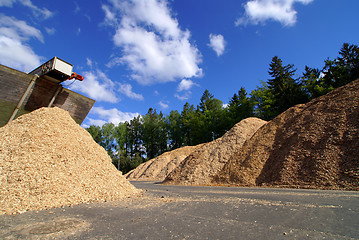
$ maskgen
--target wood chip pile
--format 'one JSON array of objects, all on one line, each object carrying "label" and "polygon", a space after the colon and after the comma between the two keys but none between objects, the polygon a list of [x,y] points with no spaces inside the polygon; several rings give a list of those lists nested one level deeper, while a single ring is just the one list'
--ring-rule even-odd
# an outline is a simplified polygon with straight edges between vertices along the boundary
[{"label": "wood chip pile", "polygon": [[245,186],[274,186],[304,188],[359,190],[359,79],[343,87],[337,89],[304,105],[298,105],[289,109],[258,130],[251,139],[246,142],[241,149],[237,151],[214,178],[214,183]]},{"label": "wood chip pile", "polygon": [[140,165],[135,169],[134,169],[125,175],[127,179],[131,180],[154,181],[163,181],[168,174],[176,167],[191,153],[202,145],[196,146],[188,146],[173,150],[165,153]]},{"label": "wood chip pile", "polygon": [[232,154],[242,147],[242,146],[247,139],[251,138],[254,133],[267,122],[257,118],[252,117],[243,120],[238,123],[220,138],[205,144],[195,150],[170,173],[166,178],[164,182],[167,184],[201,185],[211,185],[213,176],[217,174],[228,160]]},{"label": "wood chip pile", "polygon": [[89,133],[75,122],[66,111],[58,108],[42,108],[22,116],[0,129],[0,214],[9,214],[20,213],[30,210],[36,210],[94,201],[106,201],[119,200],[127,197],[139,195],[140,191],[130,184],[113,165],[105,150],[94,141]]}]

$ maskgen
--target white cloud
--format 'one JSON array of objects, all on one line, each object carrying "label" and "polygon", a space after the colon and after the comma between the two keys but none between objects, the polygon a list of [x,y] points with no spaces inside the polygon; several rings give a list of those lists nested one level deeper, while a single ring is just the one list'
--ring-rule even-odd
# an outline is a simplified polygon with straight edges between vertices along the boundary
[{"label": "white cloud", "polygon": [[161,101],[158,103],[161,108],[164,109],[168,109],[169,107],[169,105],[168,104]]},{"label": "white cloud", "polygon": [[192,93],[193,92],[189,91],[193,86],[198,86],[200,85],[196,83],[189,79],[182,79],[177,88],[177,92],[183,92],[180,94],[177,93],[173,95],[178,99],[182,101],[189,99]]},{"label": "white cloud", "polygon": [[0,34],[14,39],[24,41],[29,40],[29,38],[35,38],[42,42],[43,43],[44,41],[43,36],[41,33],[41,31],[29,25],[24,21],[16,19],[16,18],[5,16],[0,14]]},{"label": "white cloud", "polygon": [[110,7],[106,5],[102,5],[102,9],[105,13],[105,24],[109,25],[110,26],[116,27],[118,23],[117,22],[116,14],[115,13],[111,11]]},{"label": "white cloud", "polygon": [[179,27],[177,20],[173,18],[165,0],[149,0],[145,1],[139,0],[128,1],[110,0],[111,6],[105,5],[102,7],[105,12],[105,23],[116,28],[116,33],[113,38],[115,45],[122,48],[122,52],[120,57],[115,57],[109,65],[124,64],[128,66],[132,71],[131,77],[141,84],[165,83],[163,82],[175,81],[179,78],[200,77],[202,74],[202,70],[198,65],[202,61],[201,56],[197,48],[190,43],[190,31],[182,31]]},{"label": "white cloud", "polygon": [[283,26],[292,26],[296,23],[297,17],[297,13],[293,7],[295,3],[308,4],[315,0],[252,0],[247,2],[244,6],[245,10],[245,14],[241,17],[236,20],[235,25],[246,25],[249,23],[256,25],[259,24],[264,24],[267,20],[272,20],[280,22]]},{"label": "white cloud", "polygon": [[45,27],[46,32],[50,35],[54,35],[56,31],[56,29],[54,28],[49,28]]},{"label": "white cloud", "polygon": [[129,121],[138,116],[139,114],[140,113],[123,112],[115,108],[110,109],[106,109],[102,107],[93,107],[90,112],[91,115],[95,115],[99,118],[97,119],[90,118],[86,119],[88,120],[90,124],[99,125],[103,125],[104,123],[111,122],[115,124],[117,124],[121,122]]},{"label": "white cloud", "polygon": [[5,16],[0,14],[0,63],[7,66],[26,72],[31,70],[40,65],[42,58],[36,54],[34,52],[26,43],[28,41],[32,38],[38,39],[41,43],[44,41],[40,30],[28,25],[26,22],[11,17]]},{"label": "white cloud", "polygon": [[12,7],[14,3],[19,3],[31,9],[32,10],[34,15],[38,17],[40,17],[46,19],[54,15],[52,14],[55,14],[46,8],[40,8],[34,5],[31,1],[32,0],[0,0],[0,6]]},{"label": "white cloud", "polygon": [[[42,57],[38,56],[27,43],[32,38],[36,39],[43,43],[45,42],[41,31],[36,28],[29,25],[24,21],[11,17],[0,14],[0,63],[19,70],[27,72],[33,69],[41,64]],[[12,7],[16,3],[21,4],[31,9],[36,17],[47,18],[53,15],[51,12],[45,8],[39,8],[33,4],[30,0],[0,0],[0,7]],[[44,29],[50,34],[54,34],[54,29],[46,28]]]},{"label": "white cloud", "polygon": [[132,86],[129,84],[123,84],[119,83],[119,92],[132,99],[138,100],[142,100],[144,99],[142,95],[140,94],[134,93],[132,90]]},{"label": "white cloud", "polygon": [[116,96],[115,89],[115,83],[110,79],[106,75],[106,74],[99,70],[96,71],[84,72],[84,81],[80,82],[76,80],[70,87],[71,90],[78,91],[90,97],[97,101],[100,101],[114,103],[118,102],[120,99]]},{"label": "white cloud", "polygon": [[74,13],[78,14],[77,13],[81,12],[81,9],[78,3],[75,1],[74,4],[75,6]]},{"label": "white cloud", "polygon": [[34,53],[32,49],[16,39],[12,39],[5,36],[0,36],[0,63],[7,66],[26,72],[30,71],[40,65],[40,57]]},{"label": "white cloud", "polygon": [[223,54],[225,49],[226,44],[226,40],[225,42],[223,35],[219,34],[218,35],[212,34],[209,35],[210,43],[207,45],[210,47],[216,52],[217,56],[219,56]]},{"label": "white cloud", "polygon": [[190,89],[194,86],[199,86],[199,85],[195,83],[191,80],[190,79],[186,80],[188,79],[183,79],[179,84],[177,88],[178,93],[179,92],[184,91],[186,91]]},{"label": "white cloud", "polygon": [[181,95],[177,94],[177,93],[173,95],[176,97],[176,98],[182,101],[188,100],[190,97],[192,93],[191,91],[187,91]]},{"label": "white cloud", "polygon": [[[98,69],[92,71],[84,72],[84,81],[81,82],[77,81],[70,80],[64,83],[64,85],[71,84],[70,87],[71,90],[78,91],[90,97],[97,101],[116,103],[120,101],[120,99],[116,94],[120,93],[132,99],[139,100],[143,100],[143,95],[139,94],[132,91],[132,86],[129,84],[115,83],[104,73]],[[93,64],[94,64],[91,59],[87,58],[87,65],[92,68]]]},{"label": "white cloud", "polygon": [[17,0],[0,0],[0,7],[4,6],[8,7],[12,7],[12,4]]},{"label": "white cloud", "polygon": [[88,124],[83,124],[81,125],[85,128],[87,128],[91,125],[101,126],[105,124],[106,123],[108,123],[104,120],[99,119],[95,119],[87,117],[86,119]]},{"label": "white cloud", "polygon": [[87,66],[90,66],[88,67],[92,68],[93,64],[92,60],[90,58],[86,58],[86,62]]},{"label": "white cloud", "polygon": [[52,12],[45,8],[42,8],[42,9],[36,6],[29,0],[19,0],[20,3],[32,9],[34,14],[39,17],[44,17],[46,19],[52,16],[53,16],[53,12]]}]

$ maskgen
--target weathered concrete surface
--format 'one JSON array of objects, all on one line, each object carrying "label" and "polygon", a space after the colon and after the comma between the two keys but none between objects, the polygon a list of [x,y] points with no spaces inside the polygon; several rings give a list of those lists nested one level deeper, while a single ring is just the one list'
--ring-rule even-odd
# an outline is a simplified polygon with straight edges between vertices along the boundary
[{"label": "weathered concrete surface", "polygon": [[135,200],[131,199],[121,202],[116,202],[85,204],[69,207],[32,212],[14,216],[0,216],[0,239],[17,239],[21,238],[32,239],[162,239],[330,239],[359,239],[359,192],[302,190],[291,189],[241,188],[210,187],[166,186],[149,182],[131,182],[137,187],[147,190],[142,199]]}]

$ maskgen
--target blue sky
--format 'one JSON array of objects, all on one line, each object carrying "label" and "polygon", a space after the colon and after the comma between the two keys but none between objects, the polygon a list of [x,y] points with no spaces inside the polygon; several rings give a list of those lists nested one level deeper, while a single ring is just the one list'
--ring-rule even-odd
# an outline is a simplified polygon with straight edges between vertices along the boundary
[{"label": "blue sky", "polygon": [[74,71],[86,77],[83,82],[76,82],[67,87],[97,101],[83,124],[85,127],[92,124],[100,125],[106,122],[114,122],[127,121],[139,114],[146,114],[150,107],[167,114],[172,110],[181,111],[186,101],[197,106],[205,88],[225,104],[243,86],[249,93],[269,77],[267,73],[272,57],[279,56],[285,64],[294,64],[300,75],[306,65],[317,68],[322,68],[326,58],[333,59],[338,56],[338,52],[344,42],[358,44],[359,0],[172,0],[125,0],[79,1],[59,0],[46,1],[24,0],[0,0],[0,63],[22,71],[28,72],[55,56],[59,57],[74,65]]}]

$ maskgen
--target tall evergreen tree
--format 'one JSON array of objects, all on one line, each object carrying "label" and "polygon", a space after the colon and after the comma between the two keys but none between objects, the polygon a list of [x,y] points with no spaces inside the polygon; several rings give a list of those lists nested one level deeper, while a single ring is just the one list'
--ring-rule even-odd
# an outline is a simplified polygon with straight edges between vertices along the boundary
[{"label": "tall evergreen tree", "polygon": [[305,71],[302,76],[301,79],[301,83],[304,90],[306,94],[307,98],[308,101],[312,99],[316,98],[325,94],[332,90],[332,88],[328,88],[326,87],[322,78],[320,78],[321,71],[319,69],[311,68],[307,66],[305,66]]},{"label": "tall evergreen tree", "polygon": [[274,107],[275,103],[275,98],[272,92],[269,88],[267,83],[262,81],[260,86],[251,92],[251,101],[253,102],[254,106],[254,115],[259,118],[268,121],[272,119],[276,116],[277,112]]},{"label": "tall evergreen tree", "polygon": [[104,123],[106,124],[102,125],[101,130],[103,138],[103,141],[101,141],[100,145],[105,149],[111,158],[114,156],[115,145],[116,143],[115,144],[114,134],[113,136],[115,125],[112,123]]},{"label": "tall evergreen tree", "polygon": [[272,106],[274,111],[274,115],[273,117],[283,112],[296,104],[306,102],[306,97],[304,92],[296,81],[293,77],[295,74],[296,70],[292,64],[284,65],[282,61],[279,57],[276,56],[272,58],[272,62],[270,63],[269,74],[272,78],[268,80],[268,87],[272,93],[274,98],[274,105]]},{"label": "tall evergreen tree", "polygon": [[207,138],[208,140],[210,134],[208,129],[209,129],[208,123],[207,123],[205,114],[202,113],[199,107],[198,105],[197,108],[194,112],[191,119],[190,120],[191,136],[191,140],[190,145],[196,145],[204,142],[208,142]]},{"label": "tall evergreen tree", "polygon": [[139,156],[143,156],[145,153],[143,145],[143,138],[142,129],[141,116],[137,116],[130,121],[130,123],[127,123],[127,142],[128,140],[127,149],[128,154],[129,152],[129,157],[132,159]]},{"label": "tall evergreen tree", "polygon": [[166,118],[168,132],[169,138],[170,149],[172,149],[172,150],[177,148],[182,147],[183,143],[183,132],[181,128],[181,116],[177,110],[173,111],[171,111],[169,115]]},{"label": "tall evergreen tree", "polygon": [[159,150],[159,144],[158,140],[159,134],[160,128],[159,130],[158,115],[154,109],[150,108],[147,114],[142,117],[143,140],[143,141],[148,159],[153,159],[156,154]]},{"label": "tall evergreen tree", "polygon": [[323,79],[326,87],[332,89],[340,87],[346,84],[359,78],[359,48],[357,45],[353,45],[345,42],[339,52],[339,57],[334,60],[329,60],[329,59],[325,61],[325,66],[323,69],[324,76]]},{"label": "tall evergreen tree", "polygon": [[162,113],[158,114],[155,109],[150,108],[147,114],[142,117],[143,141],[146,151],[147,159],[151,159],[161,154],[167,150],[167,131],[165,119]]},{"label": "tall evergreen tree", "polygon": [[124,173],[128,172],[127,171],[127,167],[128,155],[126,150],[126,146],[127,142],[126,143],[127,135],[127,130],[126,123],[121,122],[116,126],[115,126],[113,135],[116,143],[114,155],[112,159],[113,164],[120,170]]},{"label": "tall evergreen tree", "polygon": [[357,45],[346,43],[344,43],[339,53],[340,55],[338,58],[339,65],[343,66],[346,68],[347,72],[346,74],[348,77],[347,81],[343,83],[345,84],[355,80],[359,79],[359,48]]},{"label": "tall evergreen tree", "polygon": [[[214,96],[206,89],[203,94],[200,101],[198,108],[201,114],[202,113],[204,121],[204,124],[202,124],[202,131],[201,135],[200,142],[208,142],[213,140],[223,135],[225,131],[225,127],[222,120],[224,112],[223,107],[223,102],[218,99],[214,98]],[[200,119],[200,116],[196,117]]]},{"label": "tall evergreen tree", "polygon": [[203,94],[200,100],[199,108],[200,110],[203,114],[207,111],[218,111],[222,109],[222,105],[223,105],[222,101],[221,101],[217,99],[206,89]]},{"label": "tall evergreen tree", "polygon": [[231,123],[229,124],[232,126],[244,119],[250,117],[254,115],[253,110],[254,112],[254,105],[250,98],[247,95],[246,91],[242,86],[239,91],[233,95],[233,96],[230,100],[228,106],[229,118]]},{"label": "tall evergreen tree", "polygon": [[192,132],[191,119],[194,118],[195,113],[194,106],[189,104],[190,103],[186,102],[181,113],[181,131],[182,129],[184,139],[183,140],[185,145],[190,146],[192,143]]},{"label": "tall evergreen tree", "polygon": [[86,129],[90,134],[96,143],[101,144],[102,140],[103,142],[103,137],[102,133],[101,128],[100,126],[91,125],[87,128]]}]

